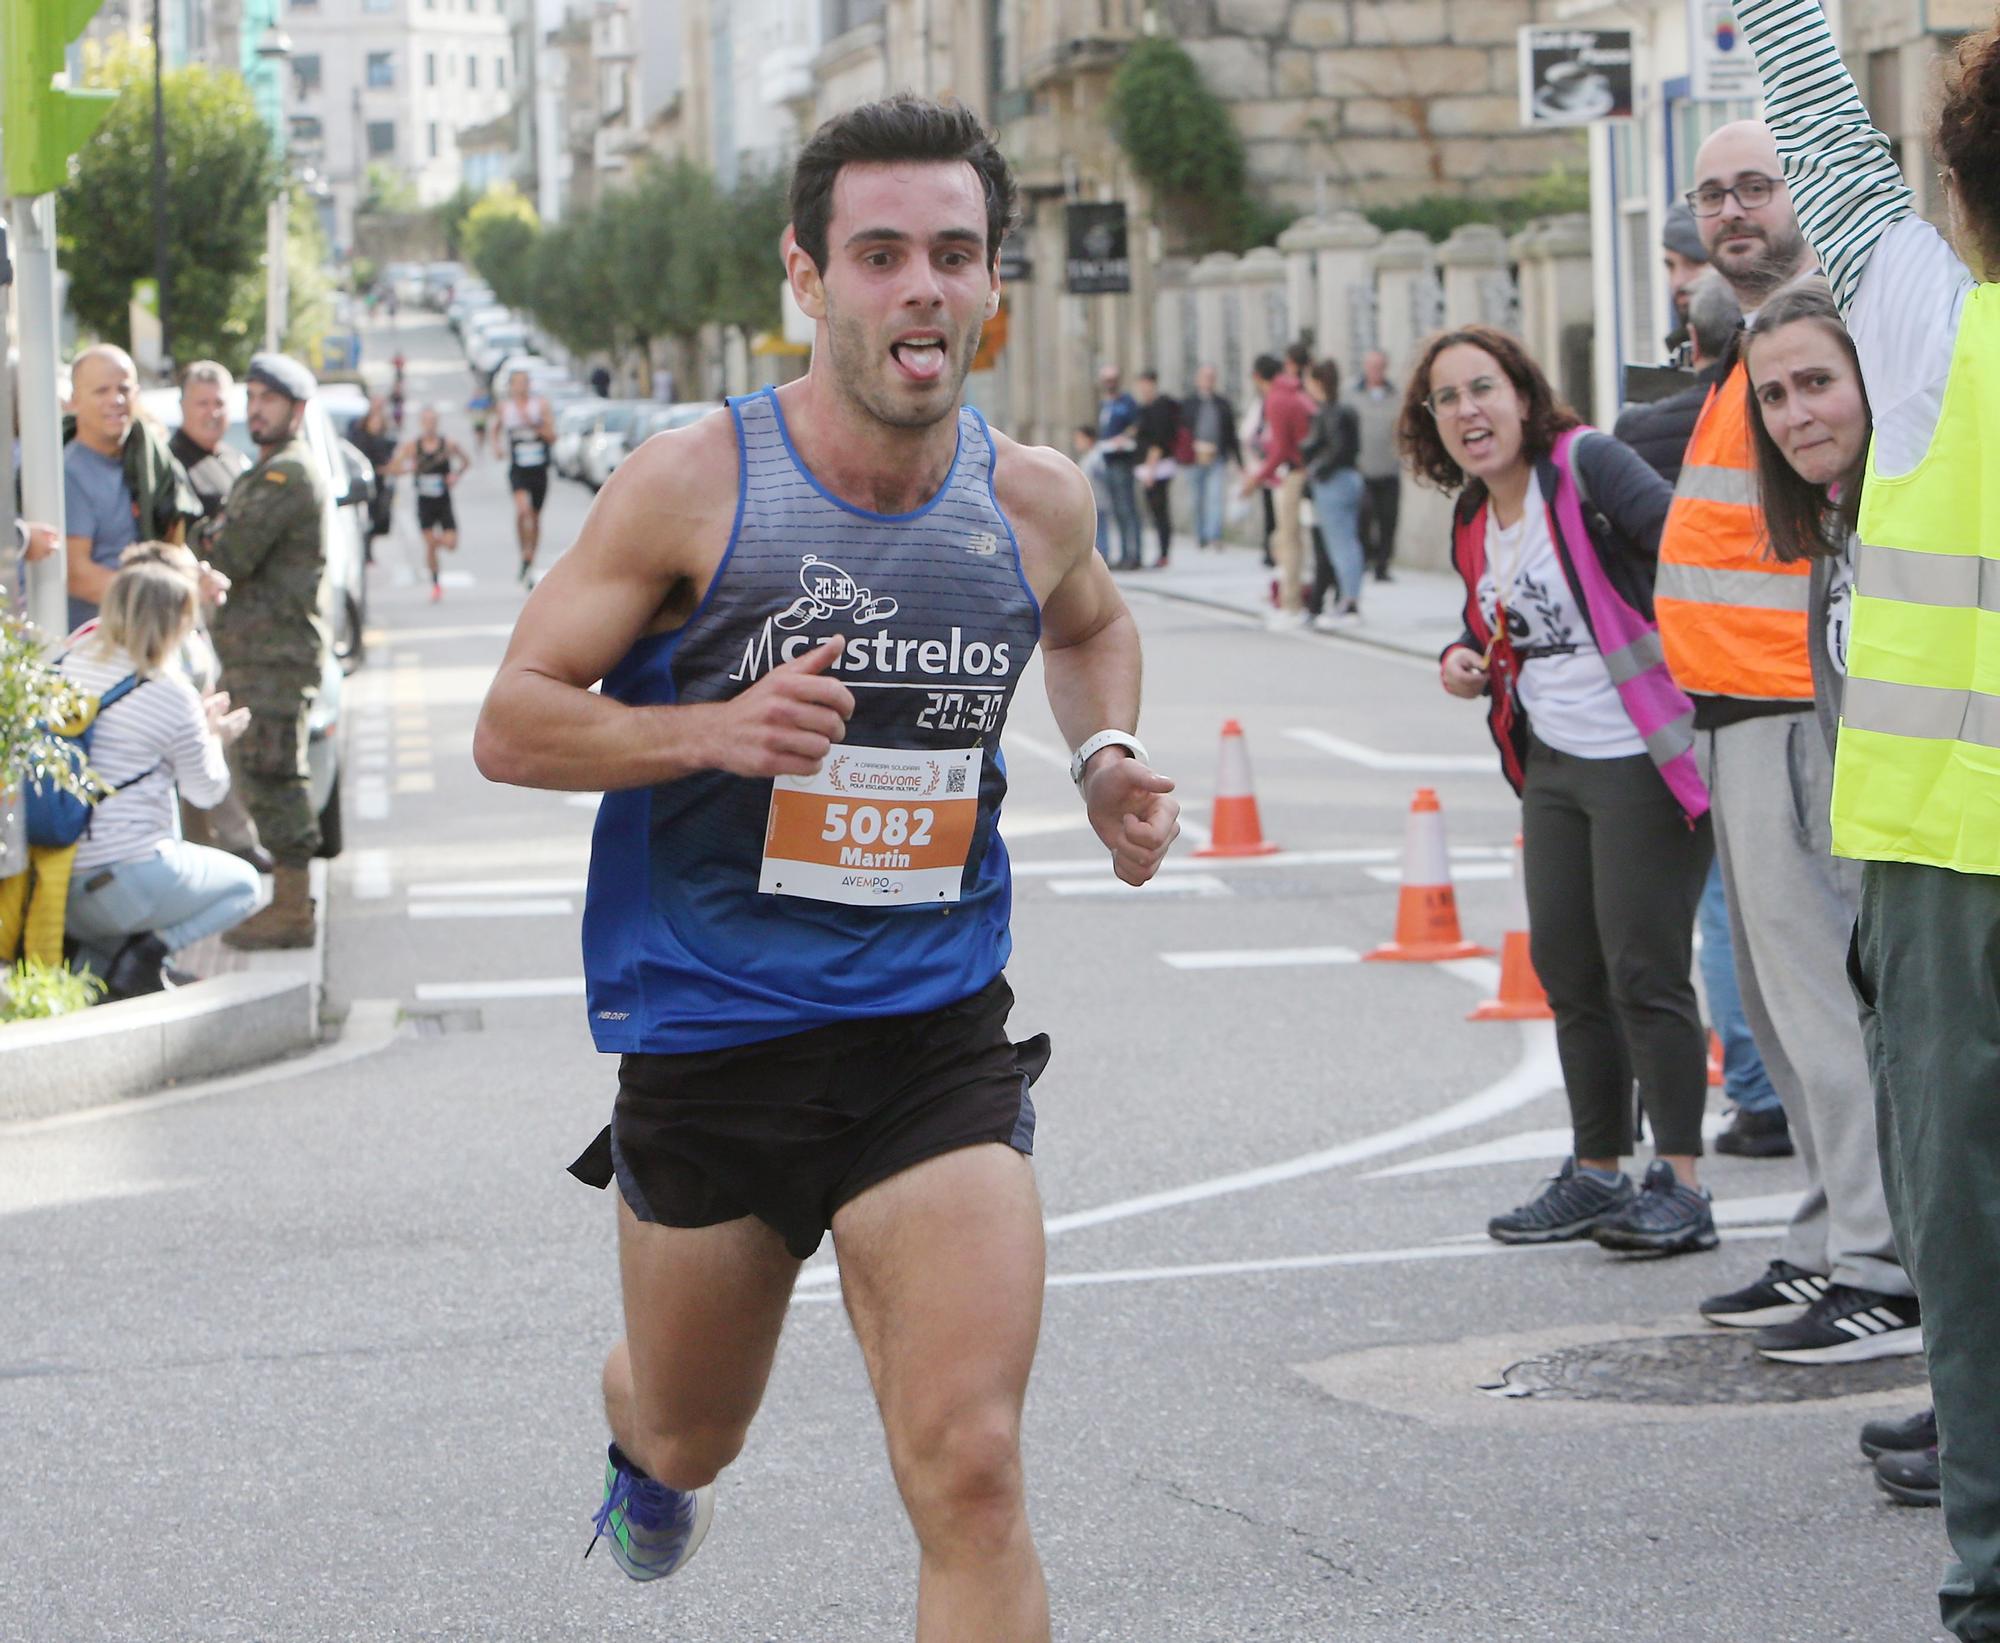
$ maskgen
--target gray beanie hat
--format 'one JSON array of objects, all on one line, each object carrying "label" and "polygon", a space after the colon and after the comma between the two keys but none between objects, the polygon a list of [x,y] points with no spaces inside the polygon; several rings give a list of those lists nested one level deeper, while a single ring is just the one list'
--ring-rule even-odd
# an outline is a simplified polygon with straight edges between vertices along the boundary
[{"label": "gray beanie hat", "polygon": [[1688,259],[1705,264],[1710,260],[1709,253],[1701,237],[1698,226],[1692,212],[1685,203],[1677,203],[1668,210],[1663,226],[1661,241],[1663,249],[1671,250]]}]

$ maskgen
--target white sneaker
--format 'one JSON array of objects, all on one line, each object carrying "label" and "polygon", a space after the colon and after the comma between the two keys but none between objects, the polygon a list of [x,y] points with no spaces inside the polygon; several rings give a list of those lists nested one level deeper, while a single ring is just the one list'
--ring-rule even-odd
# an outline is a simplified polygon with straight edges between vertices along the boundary
[{"label": "white sneaker", "polygon": [[1304,611],[1290,612],[1275,610],[1266,615],[1265,624],[1268,630],[1275,632],[1287,632],[1298,631],[1308,626],[1310,619]]},{"label": "white sneaker", "polygon": [[1336,612],[1328,611],[1312,619],[1311,625],[1316,631],[1324,633],[1335,633],[1341,631],[1347,624]]}]

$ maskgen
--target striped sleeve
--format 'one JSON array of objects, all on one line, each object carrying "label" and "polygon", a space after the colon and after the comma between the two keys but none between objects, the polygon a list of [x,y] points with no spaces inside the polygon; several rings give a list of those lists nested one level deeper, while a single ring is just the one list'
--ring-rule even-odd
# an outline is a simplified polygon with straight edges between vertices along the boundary
[{"label": "striped sleeve", "polygon": [[1757,57],[1765,95],[1766,119],[1774,134],[1801,228],[1817,255],[1843,313],[1849,311],[1872,252],[1887,229],[1916,213],[1914,199],[1893,157],[1888,137],[1875,128],[1842,59],[1819,0],[1738,0],[1735,13]]}]

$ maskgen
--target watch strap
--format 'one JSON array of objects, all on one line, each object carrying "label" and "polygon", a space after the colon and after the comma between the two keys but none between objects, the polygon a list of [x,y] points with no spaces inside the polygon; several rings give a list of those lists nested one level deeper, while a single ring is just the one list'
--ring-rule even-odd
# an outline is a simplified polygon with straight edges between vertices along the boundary
[{"label": "watch strap", "polygon": [[1075,750],[1071,762],[1070,771],[1072,782],[1080,786],[1086,764],[1098,752],[1109,746],[1123,746],[1140,762],[1150,762],[1144,745],[1131,733],[1115,729],[1107,729],[1092,735]]}]

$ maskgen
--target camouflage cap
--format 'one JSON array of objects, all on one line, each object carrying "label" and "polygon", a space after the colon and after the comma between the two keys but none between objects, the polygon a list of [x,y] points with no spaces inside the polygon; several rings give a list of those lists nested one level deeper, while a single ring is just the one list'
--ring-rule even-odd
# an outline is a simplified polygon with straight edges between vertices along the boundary
[{"label": "camouflage cap", "polygon": [[269,389],[301,402],[310,399],[316,391],[317,383],[311,371],[297,361],[283,354],[264,352],[254,356],[245,375],[245,381],[259,383]]}]

